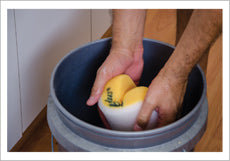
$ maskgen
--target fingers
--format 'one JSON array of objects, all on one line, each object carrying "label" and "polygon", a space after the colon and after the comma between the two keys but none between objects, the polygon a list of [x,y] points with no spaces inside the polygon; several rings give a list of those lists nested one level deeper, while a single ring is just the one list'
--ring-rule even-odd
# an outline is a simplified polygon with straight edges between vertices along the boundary
[{"label": "fingers", "polygon": [[141,131],[145,129],[147,127],[148,123],[149,120],[152,113],[157,107],[157,103],[153,100],[151,100],[151,98],[147,96],[146,97],[144,101],[140,111],[137,118],[136,124],[134,126],[134,130],[137,131]]},{"label": "fingers", "polygon": [[139,83],[139,79],[140,80],[143,69],[144,64],[143,59],[140,59],[140,61],[136,63],[133,63],[125,72],[125,74],[129,75],[136,85],[140,84]]},{"label": "fingers", "polygon": [[159,83],[153,82],[150,86],[143,103],[137,118],[137,120],[134,126],[134,130],[136,131],[140,131],[145,130],[147,126],[151,116],[154,110],[158,113],[157,126],[157,127],[161,127],[171,123],[176,119],[177,109],[178,111],[178,105],[177,101],[175,101],[174,97],[171,97],[171,93],[167,90],[164,90]]},{"label": "fingers", "polygon": [[129,67],[125,72],[125,74],[129,75],[135,83],[137,85],[139,84],[139,80],[140,80],[143,69],[144,64],[143,55],[143,48],[141,43],[139,46],[138,45],[135,51],[133,62],[131,66],[129,66]]},{"label": "fingers", "polygon": [[102,67],[98,69],[95,81],[91,91],[91,94],[89,98],[86,103],[89,106],[91,106],[98,102],[103,91],[103,89],[106,83],[110,78],[111,80],[111,77],[107,72],[106,68],[102,66]]},{"label": "fingers", "polygon": [[145,130],[148,124],[153,111],[155,110],[158,114],[157,125],[157,127],[161,127],[169,124],[173,122],[176,118],[177,110],[173,107],[176,107],[172,105],[172,106],[162,103],[163,104],[159,104],[152,98],[146,98],[144,102],[138,115],[136,123],[134,126],[134,130],[136,131],[140,131]]},{"label": "fingers", "polygon": [[162,111],[164,112],[159,111],[157,123],[157,127],[160,128],[158,127],[162,127],[171,123],[174,121],[175,121],[176,117],[176,112],[170,111]]}]

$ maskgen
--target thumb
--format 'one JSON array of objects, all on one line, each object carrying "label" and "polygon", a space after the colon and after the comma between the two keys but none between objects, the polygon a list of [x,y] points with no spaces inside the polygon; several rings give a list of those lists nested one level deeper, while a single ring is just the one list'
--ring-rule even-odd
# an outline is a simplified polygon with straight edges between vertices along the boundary
[{"label": "thumb", "polygon": [[91,94],[89,98],[86,103],[89,106],[91,106],[98,102],[98,100],[99,100],[102,93],[105,85],[108,80],[110,79],[109,75],[105,74],[108,72],[106,72],[106,68],[102,68],[104,67],[98,69],[95,81],[91,91]]},{"label": "thumb", "polygon": [[137,117],[136,123],[135,123],[134,127],[134,131],[140,131],[144,130],[147,126],[152,113],[156,108],[157,106],[156,102],[153,100],[151,100],[151,98],[146,96],[143,103],[139,113]]}]

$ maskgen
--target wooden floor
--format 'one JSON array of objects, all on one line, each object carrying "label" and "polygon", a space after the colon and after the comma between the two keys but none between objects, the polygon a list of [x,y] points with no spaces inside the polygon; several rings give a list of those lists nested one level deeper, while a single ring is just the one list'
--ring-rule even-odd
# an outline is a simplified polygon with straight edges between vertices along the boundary
[{"label": "wooden floor", "polygon": [[[45,116],[44,118],[37,127],[36,129],[30,137],[25,141],[23,145],[16,150],[13,151],[26,152],[50,152],[52,151],[51,140],[51,132],[48,126],[47,120]],[[54,138],[54,144],[53,142],[54,151],[58,152],[57,142]]]},{"label": "wooden floor", "polygon": [[[220,36],[210,49],[208,58],[206,78],[207,80],[207,95],[209,106],[208,123],[206,131],[204,135],[200,141],[197,145],[194,150],[196,152],[222,152],[222,36]],[[175,45],[176,41],[176,10],[148,10],[147,16],[144,36],[148,38],[156,39],[162,41]],[[45,116],[39,125],[38,125],[36,129],[21,146],[15,149],[14,151],[25,152],[47,152],[51,151],[51,133],[47,124],[46,116]],[[58,151],[57,144],[56,140],[54,140],[54,151]],[[103,36],[111,36],[111,29]]]}]

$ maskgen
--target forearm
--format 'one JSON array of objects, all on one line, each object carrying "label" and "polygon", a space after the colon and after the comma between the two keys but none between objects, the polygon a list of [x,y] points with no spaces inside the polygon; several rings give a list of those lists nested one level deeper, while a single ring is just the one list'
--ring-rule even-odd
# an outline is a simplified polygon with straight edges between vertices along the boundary
[{"label": "forearm", "polygon": [[136,48],[137,47],[141,45],[142,43],[144,28],[146,11],[144,10],[139,9],[135,10],[113,10],[113,19],[112,34],[113,38],[112,43],[112,49],[117,48],[115,49],[127,50],[132,51],[128,54],[132,54]]},{"label": "forearm", "polygon": [[222,30],[222,10],[194,10],[194,11],[188,24],[175,50],[163,69],[164,70],[163,74],[169,75],[170,78],[175,78],[178,82],[178,79],[182,81],[186,80],[190,72],[194,66],[199,60],[205,51],[221,32]]}]

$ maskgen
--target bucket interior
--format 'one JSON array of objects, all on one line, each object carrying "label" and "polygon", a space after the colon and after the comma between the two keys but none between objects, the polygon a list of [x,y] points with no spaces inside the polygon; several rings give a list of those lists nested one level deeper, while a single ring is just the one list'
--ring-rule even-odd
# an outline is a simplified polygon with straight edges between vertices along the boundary
[{"label": "bucket interior", "polygon": [[[95,78],[97,70],[103,62],[109,53],[111,45],[111,39],[105,39],[97,42],[91,43],[84,46],[73,51],[67,56],[59,63],[54,76],[53,82],[53,86],[55,93],[56,97],[63,107],[70,113],[79,119],[95,126],[101,127],[105,128],[100,118],[99,114],[97,110],[97,104],[91,107],[86,105],[86,102],[89,97]],[[157,74],[163,66],[168,59],[172,52],[173,52],[174,48],[169,45],[152,40],[144,39],[143,43],[144,45],[144,68],[141,79],[139,85],[145,86],[149,86],[152,80]],[[195,66],[190,74],[186,92],[183,103],[182,110],[182,117],[189,113],[196,105],[201,97],[204,87],[202,76],[201,72],[197,66]]]}]

